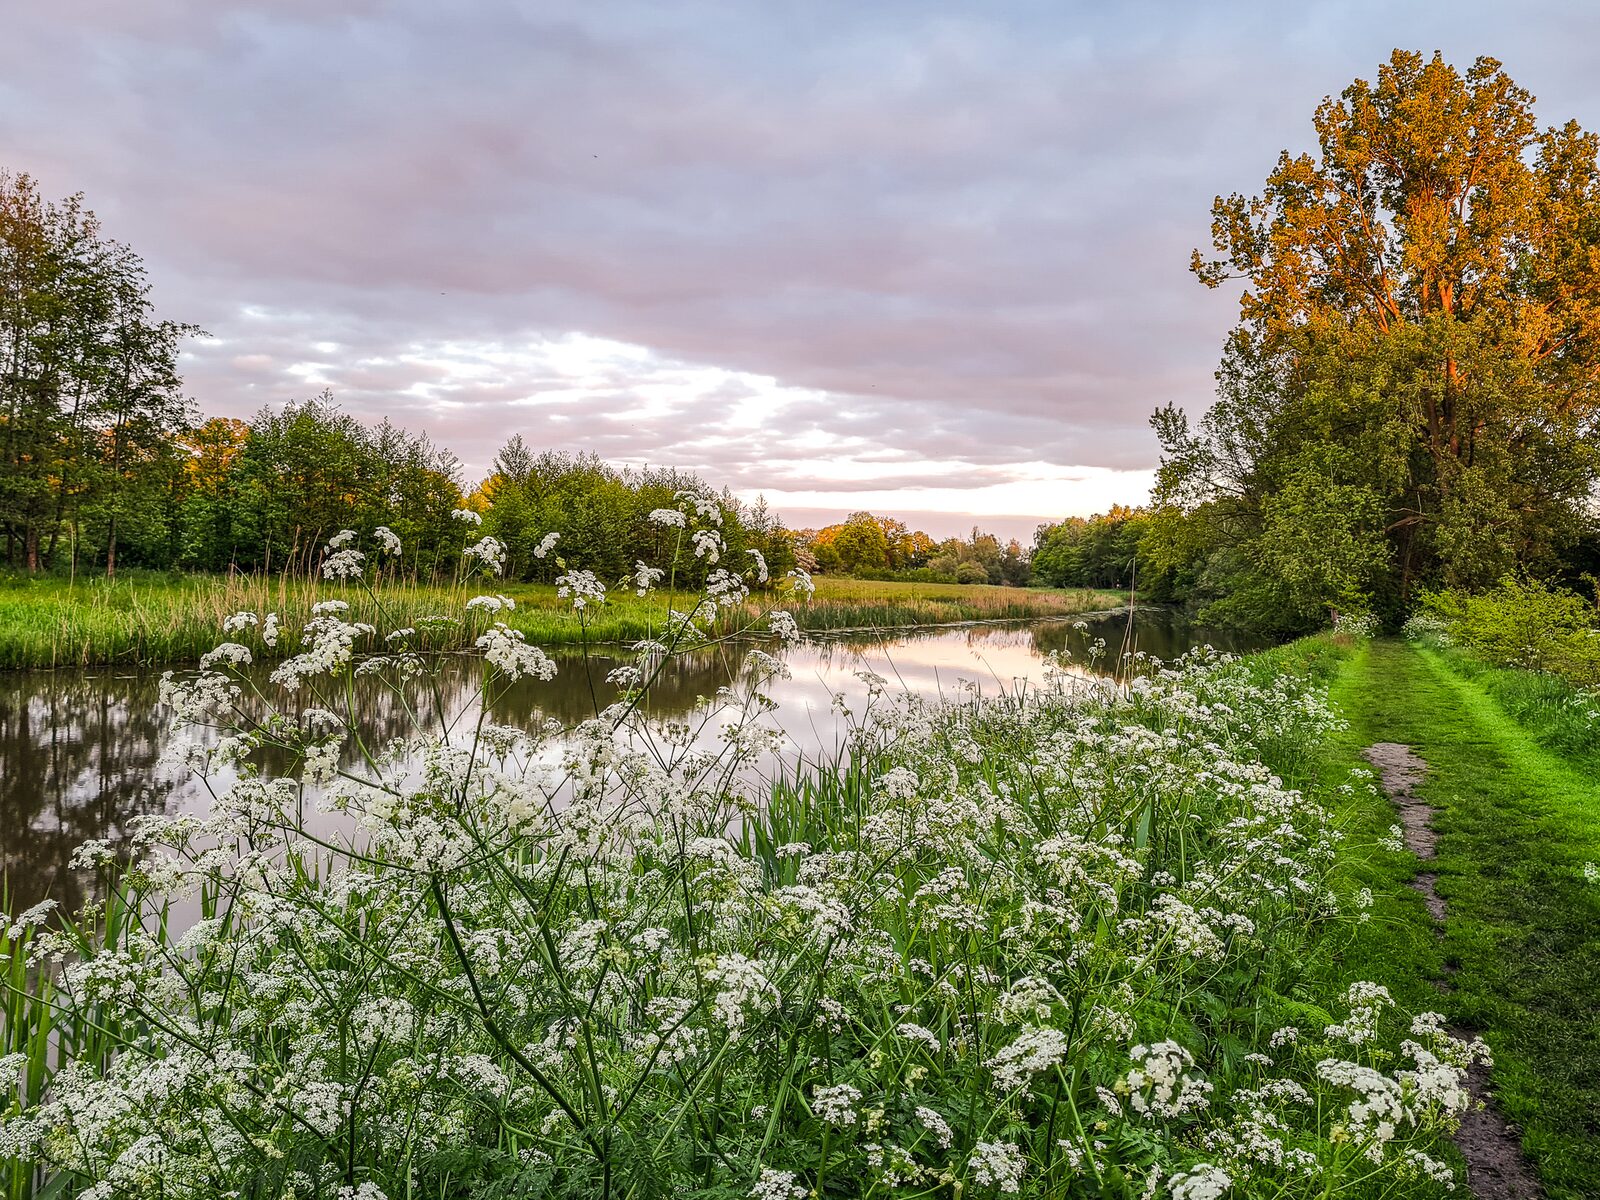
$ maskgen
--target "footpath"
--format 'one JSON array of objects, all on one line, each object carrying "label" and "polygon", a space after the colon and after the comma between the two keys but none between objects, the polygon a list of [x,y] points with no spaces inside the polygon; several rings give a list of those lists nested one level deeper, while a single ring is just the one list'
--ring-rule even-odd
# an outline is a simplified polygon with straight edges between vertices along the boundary
[{"label": "footpath", "polygon": [[1332,696],[1351,724],[1350,750],[1376,768],[1415,861],[1414,899],[1396,904],[1387,923],[1372,932],[1387,952],[1375,956],[1399,991],[1415,991],[1421,980],[1437,991],[1435,1004],[1458,1029],[1483,1036],[1494,1052],[1494,1070],[1472,1081],[1485,1106],[1465,1120],[1457,1143],[1468,1163],[1470,1192],[1480,1200],[1600,1200],[1600,884],[1585,877],[1585,864],[1600,859],[1600,775],[1545,748],[1473,682],[1454,673],[1440,656],[1399,641],[1378,641],[1359,651],[1344,667]]}]

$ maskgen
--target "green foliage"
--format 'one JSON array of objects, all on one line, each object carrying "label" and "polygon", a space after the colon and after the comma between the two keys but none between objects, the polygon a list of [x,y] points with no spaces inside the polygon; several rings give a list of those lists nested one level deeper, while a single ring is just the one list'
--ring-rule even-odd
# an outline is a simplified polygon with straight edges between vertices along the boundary
[{"label": "green foliage", "polygon": [[1600,408],[1600,182],[1594,137],[1571,124],[1538,133],[1529,97],[1490,59],[1480,59],[1464,76],[1439,59],[1397,51],[1372,83],[1359,80],[1317,109],[1318,154],[1281,157],[1259,198],[1219,197],[1214,206],[1214,261],[1195,254],[1194,271],[1209,286],[1242,279],[1241,315],[1218,372],[1218,402],[1195,427],[1170,406],[1152,418],[1164,451],[1155,500],[1165,522],[1192,522],[1189,534],[1160,536],[1162,561],[1190,570],[1200,600],[1228,600],[1212,614],[1306,628],[1329,609],[1359,604],[1398,617],[1422,587],[1486,587],[1513,568],[1557,571],[1563,554],[1592,529]]},{"label": "green foliage", "polygon": [[47,202],[29,176],[0,173],[0,520],[6,562],[36,570],[56,557],[99,559],[111,572],[125,543],[145,550],[170,544],[168,496],[179,469],[172,437],[188,419],[175,362],[181,341],[200,332],[196,327],[154,318],[143,264],[132,250],[106,238],[80,195]]},{"label": "green foliage", "polygon": [[[1584,865],[1600,860],[1600,778],[1593,761],[1566,762],[1542,747],[1473,680],[1458,675],[1438,653],[1380,640],[1361,655],[1335,694],[1353,724],[1352,742],[1395,741],[1410,745],[1429,765],[1420,793],[1436,810],[1431,825],[1440,834],[1436,858],[1427,866],[1449,911],[1434,948],[1415,940],[1416,903],[1391,937],[1383,929],[1360,953],[1390,957],[1389,977],[1430,975],[1449,986],[1434,1000],[1453,1022],[1480,1032],[1494,1051],[1493,1094],[1537,1167],[1546,1195],[1563,1200],[1584,1200],[1600,1194],[1600,1027],[1591,997],[1600,994],[1600,888],[1585,877]],[[1424,917],[1426,942],[1436,938]],[[1409,951],[1396,962],[1396,947]]]},{"label": "green foliage", "polygon": [[1494,665],[1551,673],[1582,689],[1600,689],[1600,606],[1577,593],[1530,579],[1509,576],[1491,590],[1475,593],[1454,589],[1428,593],[1422,599],[1421,610],[1438,620],[1448,641],[1478,654]]}]

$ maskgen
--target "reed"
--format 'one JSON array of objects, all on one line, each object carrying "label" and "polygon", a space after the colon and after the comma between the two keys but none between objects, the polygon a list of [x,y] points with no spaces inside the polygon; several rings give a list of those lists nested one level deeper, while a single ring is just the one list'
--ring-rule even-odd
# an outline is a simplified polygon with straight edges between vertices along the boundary
[{"label": "reed", "polygon": [[[145,667],[194,661],[216,644],[223,620],[235,611],[278,612],[282,627],[291,632],[306,623],[317,600],[344,599],[351,605],[351,619],[389,628],[421,625],[429,617],[460,612],[463,600],[483,587],[397,579],[383,584],[381,607],[366,590],[290,575],[183,576],[134,575],[112,581],[14,577],[0,581],[0,668],[69,668],[105,664]],[[818,578],[816,597],[794,613],[801,628],[814,631],[900,628],[965,622],[1060,617],[1114,606],[1122,598],[1116,593],[1088,589],[1058,590],[866,581]],[[497,588],[517,601],[515,611],[501,617],[532,641],[543,645],[634,641],[654,634],[661,605],[639,602],[630,591],[614,590],[604,606],[589,612],[586,632],[567,602],[548,584],[502,584]],[[464,622],[429,633],[433,648],[456,649],[469,645],[480,629]],[[730,628],[746,622],[756,606],[745,612],[724,613],[719,623]],[[291,654],[296,643],[291,636],[279,649]]]}]

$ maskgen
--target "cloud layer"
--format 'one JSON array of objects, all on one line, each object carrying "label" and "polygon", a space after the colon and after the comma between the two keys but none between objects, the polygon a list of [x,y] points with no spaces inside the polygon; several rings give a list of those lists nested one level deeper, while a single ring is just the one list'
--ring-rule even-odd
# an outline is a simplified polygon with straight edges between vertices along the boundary
[{"label": "cloud layer", "polygon": [[551,3],[513,5],[287,0],[21,0],[0,43],[0,166],[34,172],[55,193],[82,189],[113,231],[145,255],[163,311],[209,328],[186,373],[203,410],[236,415],[330,386],[344,407],[424,428],[480,471],[508,433],[621,461],[671,463],[802,510],[886,507],[1035,519],[1141,498],[1157,453],[1145,418],[1168,400],[1201,409],[1233,304],[1187,277],[1188,251],[1207,240],[1211,195],[1256,187],[1280,149],[1307,145],[1311,108],[1402,45],[1443,51],[1460,65],[1488,51],[1541,98],[1541,118],[1600,126],[1600,80],[1571,49],[1600,37],[1600,11],[1578,0],[1512,9],[1493,4],[945,4]]}]

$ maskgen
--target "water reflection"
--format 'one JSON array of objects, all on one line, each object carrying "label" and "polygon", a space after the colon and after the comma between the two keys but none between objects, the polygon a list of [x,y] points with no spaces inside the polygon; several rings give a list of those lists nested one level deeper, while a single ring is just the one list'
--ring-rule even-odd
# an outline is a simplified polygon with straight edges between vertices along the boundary
[{"label": "water reflection", "polygon": [[[0,858],[13,912],[49,895],[70,909],[82,901],[85,881],[68,866],[73,850],[90,837],[122,842],[129,820],[143,813],[203,809],[209,796],[201,782],[160,762],[167,736],[165,715],[157,706],[159,672],[137,675],[101,671],[0,674]],[[792,675],[764,689],[781,705],[775,714],[797,754],[828,753],[837,743],[841,728],[831,706],[837,692],[858,703],[865,687],[855,673],[866,669],[919,693],[949,695],[965,680],[988,694],[1041,676],[1045,654],[1062,650],[1086,665],[1095,639],[1107,642],[1109,666],[1125,643],[1167,660],[1200,643],[1236,651],[1256,646],[1231,634],[1197,628],[1165,612],[1140,612],[1130,631],[1126,616],[1093,618],[1083,630],[1066,621],[843,636],[809,642],[784,655]],[[521,681],[497,695],[488,715],[501,724],[528,725],[550,718],[571,725],[615,700],[618,690],[605,677],[621,660],[613,653],[561,654],[559,675],[550,682]],[[369,746],[409,734],[415,720],[473,719],[479,672],[475,659],[448,659],[435,687],[413,689],[403,698],[367,679],[355,694],[356,715]],[[649,698],[646,711],[661,719],[689,714],[742,672],[753,645],[733,642],[668,663]]]}]

